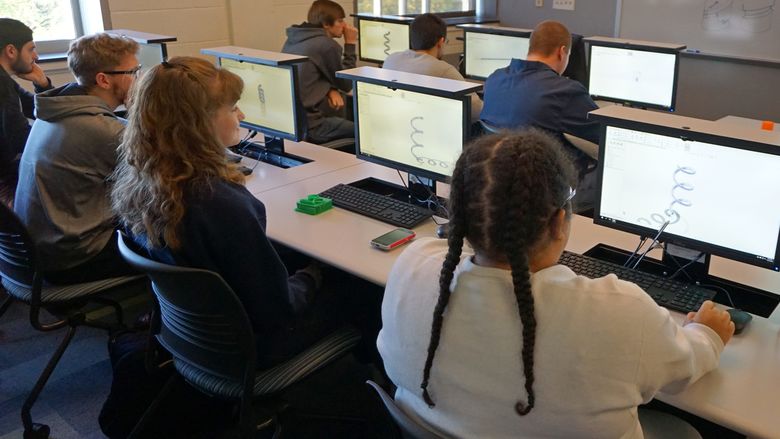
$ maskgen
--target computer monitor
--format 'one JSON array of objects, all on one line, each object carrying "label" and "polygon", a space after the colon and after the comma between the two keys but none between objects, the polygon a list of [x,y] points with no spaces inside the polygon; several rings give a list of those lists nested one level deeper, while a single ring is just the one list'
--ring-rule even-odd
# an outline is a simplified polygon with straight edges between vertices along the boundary
[{"label": "computer monitor", "polygon": [[202,49],[200,53],[215,56],[220,67],[237,75],[242,79],[244,86],[238,105],[246,117],[240,124],[243,128],[264,134],[264,143],[260,145],[243,141],[238,152],[256,159],[286,168],[305,163],[305,159],[284,153],[284,140],[299,141],[305,137],[305,115],[298,96],[298,75],[295,66],[306,61],[308,57],[232,46]]},{"label": "computer monitor", "polygon": [[[469,95],[482,87],[478,84],[371,67],[362,67],[338,72],[337,77],[351,79],[354,85],[353,94],[356,134],[356,153],[359,158],[410,174],[409,182],[415,184],[411,191],[426,198],[436,191],[436,181],[446,181],[452,174],[455,164],[470,134],[470,123],[469,119],[471,100]],[[409,198],[409,191],[402,190],[405,199]]]},{"label": "computer monitor", "polygon": [[588,84],[590,93],[594,99],[615,102],[641,108],[653,108],[674,111],[679,67],[679,52],[685,45],[631,41],[602,37],[592,37],[585,39],[589,44]]},{"label": "computer monitor", "polygon": [[[780,144],[761,135],[724,128],[713,122],[656,113],[649,118],[636,113],[648,113],[637,109],[608,110],[604,108],[590,114],[603,121],[599,161],[599,193],[593,219],[598,224],[643,236],[654,237],[666,223],[659,241],[680,245],[692,250],[724,257],[780,272],[780,205],[777,201],[780,184]],[[605,117],[611,113],[621,118]]]},{"label": "computer monitor", "polygon": [[407,17],[372,16],[356,15],[358,20],[359,38],[359,59],[366,62],[382,63],[392,53],[408,50],[410,46],[410,26],[412,19]]},{"label": "computer monitor", "polygon": [[587,90],[588,86],[588,72],[584,39],[582,35],[576,34],[572,34],[572,42],[570,50],[569,62],[562,75],[563,76],[581,83]]},{"label": "computer monitor", "polygon": [[408,172],[415,175],[443,181],[450,177],[468,134],[468,100],[463,98],[449,98],[418,91],[358,81],[355,90],[356,151],[359,158]]},{"label": "computer monitor", "polygon": [[464,32],[464,76],[468,78],[483,80],[498,69],[508,66],[513,58],[520,59],[525,59],[528,51],[531,31],[526,29],[521,29],[480,25],[459,25]]},{"label": "computer monitor", "polygon": [[132,39],[139,44],[139,51],[137,55],[139,62],[142,66],[142,74],[148,70],[164,61],[168,59],[167,47],[167,43],[176,41],[177,37],[150,33],[124,29],[114,29],[112,30],[106,30],[107,33],[124,36]]}]

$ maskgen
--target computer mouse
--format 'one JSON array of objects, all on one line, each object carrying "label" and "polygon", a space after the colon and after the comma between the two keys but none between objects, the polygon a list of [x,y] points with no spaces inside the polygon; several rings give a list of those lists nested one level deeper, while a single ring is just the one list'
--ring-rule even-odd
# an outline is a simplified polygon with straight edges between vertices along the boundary
[{"label": "computer mouse", "polygon": [[441,224],[436,227],[436,228],[435,232],[437,237],[441,239],[446,239],[448,235],[448,224]]},{"label": "computer mouse", "polygon": [[748,312],[733,308],[726,310],[729,314],[731,319],[735,326],[735,334],[740,334],[752,319],[752,314],[748,313]]}]

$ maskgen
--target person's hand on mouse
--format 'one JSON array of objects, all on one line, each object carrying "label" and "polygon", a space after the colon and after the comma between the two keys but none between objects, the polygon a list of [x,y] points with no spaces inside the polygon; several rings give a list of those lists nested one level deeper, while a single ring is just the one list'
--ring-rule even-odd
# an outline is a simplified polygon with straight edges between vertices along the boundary
[{"label": "person's hand on mouse", "polygon": [[683,325],[693,322],[702,324],[710,328],[717,333],[725,345],[729,342],[735,330],[735,326],[730,317],[729,313],[725,310],[716,308],[714,302],[708,300],[703,302],[700,308],[697,312],[689,312]]}]

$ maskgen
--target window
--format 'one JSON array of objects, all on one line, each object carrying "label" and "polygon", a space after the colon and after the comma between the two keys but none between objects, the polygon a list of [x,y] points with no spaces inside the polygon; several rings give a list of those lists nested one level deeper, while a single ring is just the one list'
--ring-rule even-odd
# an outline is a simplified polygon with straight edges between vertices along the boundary
[{"label": "window", "polygon": [[[84,34],[84,29],[88,28],[91,32],[102,29],[102,22],[97,29],[90,23],[85,23],[83,18],[94,19],[96,14],[92,13],[87,17],[82,17],[82,7],[93,11],[101,8],[103,2],[92,0],[0,0],[0,16],[13,18],[23,22],[33,30],[33,35],[38,51],[42,55],[66,52],[70,41]],[[98,11],[99,21],[102,17]]]},{"label": "window", "polygon": [[428,12],[442,13],[447,12],[466,12],[475,10],[475,0],[356,0],[356,8],[357,13],[380,15],[397,15],[418,14]]}]

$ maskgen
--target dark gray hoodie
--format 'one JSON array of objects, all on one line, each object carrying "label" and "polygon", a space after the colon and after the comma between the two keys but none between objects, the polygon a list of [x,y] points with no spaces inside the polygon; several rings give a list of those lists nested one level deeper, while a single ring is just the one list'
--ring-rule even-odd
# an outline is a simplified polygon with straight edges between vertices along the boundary
[{"label": "dark gray hoodie", "polygon": [[63,270],[79,265],[100,252],[113,236],[114,220],[110,206],[107,178],[113,171],[117,160],[117,149],[124,125],[102,99],[87,94],[84,88],[76,84],[70,84],[35,95],[36,118],[21,158],[18,184],[14,209],[26,225],[37,247],[44,270]]},{"label": "dark gray hoodie", "polygon": [[287,39],[281,52],[292,54],[307,56],[309,61],[298,66],[299,86],[299,94],[303,105],[307,113],[308,128],[313,128],[319,125],[324,116],[319,109],[321,105],[326,105],[327,94],[330,89],[337,89],[347,92],[351,90],[352,86],[351,80],[337,79],[335,75],[336,71],[355,67],[356,61],[355,44],[345,44],[342,57],[342,47],[333,38],[329,37],[324,28],[306,23],[289,27],[286,31]]}]

